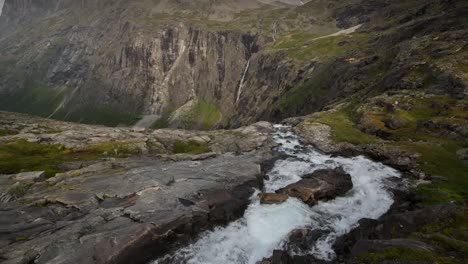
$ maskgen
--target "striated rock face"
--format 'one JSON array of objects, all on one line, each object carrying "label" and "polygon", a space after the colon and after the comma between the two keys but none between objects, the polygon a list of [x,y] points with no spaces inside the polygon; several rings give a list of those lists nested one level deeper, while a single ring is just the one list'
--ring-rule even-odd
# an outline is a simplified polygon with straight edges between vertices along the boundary
[{"label": "striated rock face", "polygon": [[[35,114],[58,119],[115,126],[135,124],[141,118],[147,126],[205,129],[240,126],[260,120],[279,120],[320,110],[328,104],[357,93],[369,95],[389,90],[420,89],[449,94],[458,98],[465,96],[467,79],[463,69],[466,39],[462,18],[467,7],[459,1],[431,2],[416,0],[404,5],[382,1],[344,1],[328,3],[321,1],[270,1],[224,0],[220,1],[130,0],[77,1],[67,0],[6,0],[0,22],[0,109]],[[390,121],[390,128],[403,125]],[[460,134],[467,134],[451,127]]]},{"label": "striated rock face", "polygon": [[[134,123],[141,115],[152,115],[174,127],[206,129],[223,126],[241,125],[260,118],[274,95],[264,91],[266,84],[278,91],[289,85],[288,81],[280,78],[294,79],[297,74],[281,67],[276,70],[269,69],[286,58],[254,56],[264,41],[259,35],[240,31],[215,31],[193,27],[188,21],[176,22],[164,20],[165,14],[150,14],[155,5],[145,1],[58,1],[11,1],[7,0],[0,21],[1,49],[2,64],[9,67],[0,69],[2,76],[0,82],[1,108],[21,112],[28,112],[58,119],[113,125]],[[268,100],[259,105],[258,96],[264,93]],[[170,7],[162,6],[160,12],[169,12]],[[287,76],[277,76],[277,72],[284,72]],[[261,76],[258,82],[252,72]],[[239,116],[238,112],[245,112],[245,116]],[[256,99],[251,102],[252,94]]]},{"label": "striated rock face", "polygon": [[[26,201],[35,201],[31,204],[9,203],[1,204],[2,248],[0,253],[7,263],[14,263],[34,261],[38,263],[117,263],[142,262],[148,258],[165,253],[171,246],[167,243],[176,239],[180,242],[214,225],[226,223],[241,215],[248,203],[254,188],[261,188],[261,169],[256,156],[242,156],[224,155],[217,158],[199,162],[188,161],[172,163],[163,162],[152,159],[130,159],[119,161],[97,163],[88,168],[73,171],[51,178],[45,182],[34,184],[22,199]],[[20,237],[25,241],[21,243],[16,243]]]}]

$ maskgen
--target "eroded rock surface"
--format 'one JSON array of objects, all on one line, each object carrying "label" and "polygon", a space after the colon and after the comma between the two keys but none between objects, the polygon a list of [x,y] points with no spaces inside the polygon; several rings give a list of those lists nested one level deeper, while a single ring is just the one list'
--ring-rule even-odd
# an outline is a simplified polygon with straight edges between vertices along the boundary
[{"label": "eroded rock surface", "polygon": [[123,263],[142,261],[169,248],[171,241],[181,241],[215,224],[225,223],[241,215],[248,202],[254,187],[259,189],[262,183],[261,179],[260,158],[253,155],[242,155],[224,154],[212,159],[197,161],[166,162],[149,158],[132,158],[98,163],[86,168],[57,175],[46,182],[34,184],[20,201],[2,204],[0,220],[2,237],[1,242],[2,246],[1,255],[6,263],[15,263],[35,261],[35,263]]},{"label": "eroded rock surface", "polygon": [[[12,164],[5,160],[0,161],[16,174],[0,175],[0,260],[7,263],[143,263],[186,242],[200,232],[233,220],[242,215],[254,190],[262,187],[262,176],[261,163],[270,156],[272,124],[261,122],[234,130],[207,131],[203,132],[165,129],[157,130],[134,128],[115,128],[68,123],[13,113],[0,112],[0,123],[7,135],[0,136],[1,154],[11,158]],[[57,155],[61,159],[63,155],[71,157],[60,164],[51,159],[43,159],[47,164],[28,163],[35,158],[41,160],[41,155]],[[48,172],[34,170],[35,166],[47,166]]]}]

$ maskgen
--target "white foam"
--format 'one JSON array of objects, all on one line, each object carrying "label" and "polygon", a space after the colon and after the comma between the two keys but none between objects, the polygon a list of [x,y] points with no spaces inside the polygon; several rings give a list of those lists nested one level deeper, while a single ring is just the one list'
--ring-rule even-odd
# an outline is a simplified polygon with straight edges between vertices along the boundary
[{"label": "white foam", "polygon": [[246,211],[243,218],[230,224],[224,228],[218,228],[204,235],[200,240],[186,248],[180,250],[174,255],[166,258],[164,262],[163,259],[154,263],[185,263],[197,264],[201,263],[206,264],[233,263],[254,263],[258,260],[270,256],[275,248],[280,247],[284,237],[294,228],[305,226],[310,218],[310,210],[306,205],[296,199],[289,199],[285,203],[277,205],[260,205],[258,200],[253,201]]},{"label": "white foam", "polygon": [[300,180],[302,176],[318,169],[342,167],[352,176],[353,188],[346,196],[337,198],[331,201],[321,203],[311,208],[295,198],[289,198],[287,202],[277,205],[261,205],[254,194],[252,201],[242,218],[225,227],[218,228],[201,236],[195,243],[172,254],[155,261],[154,263],[181,263],[202,264],[221,263],[225,264],[238,263],[253,264],[272,254],[273,250],[283,248],[290,232],[296,228],[305,227],[324,230],[326,234],[318,240],[316,244],[311,246],[310,251],[302,252],[291,249],[293,254],[313,254],[320,259],[331,260],[335,256],[332,246],[337,237],[350,231],[363,218],[378,218],[387,211],[393,202],[392,197],[385,188],[385,178],[400,176],[397,171],[382,164],[374,162],[363,157],[346,158],[328,156],[302,146],[297,136],[282,126],[275,126],[279,131],[275,137],[275,141],[279,143],[278,150],[290,156],[286,159],[276,161],[273,168],[268,174],[269,178],[265,183],[265,191],[271,192]]}]

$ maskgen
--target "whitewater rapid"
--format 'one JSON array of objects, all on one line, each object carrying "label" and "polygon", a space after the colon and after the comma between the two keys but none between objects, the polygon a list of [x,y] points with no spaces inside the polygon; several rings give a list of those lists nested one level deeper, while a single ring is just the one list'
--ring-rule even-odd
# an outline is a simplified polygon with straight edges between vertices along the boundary
[{"label": "whitewater rapid", "polygon": [[286,159],[276,161],[265,182],[264,187],[264,192],[273,192],[288,185],[299,181],[302,175],[308,174],[320,169],[341,167],[352,176],[353,188],[346,195],[327,202],[321,202],[313,208],[294,198],[289,198],[286,202],[276,205],[262,205],[257,197],[258,191],[251,197],[251,202],[242,218],[224,227],[220,227],[202,235],[198,241],[169,255],[154,261],[153,264],[172,263],[205,264],[232,264],[236,263],[253,264],[271,255],[275,249],[285,249],[289,233],[293,230],[299,228],[308,228],[314,230],[322,230],[324,235],[317,240],[306,252],[289,249],[292,254],[312,254],[319,259],[332,260],[335,256],[332,246],[336,238],[348,232],[357,225],[358,221],[363,218],[370,218],[375,219],[387,212],[393,202],[392,196],[386,188],[386,179],[393,177],[400,177],[399,172],[383,164],[374,162],[362,156],[352,158],[334,157],[320,153],[308,147],[303,146],[297,136],[290,131],[288,127],[276,125],[277,132],[274,138],[278,144],[277,151],[287,155]]}]

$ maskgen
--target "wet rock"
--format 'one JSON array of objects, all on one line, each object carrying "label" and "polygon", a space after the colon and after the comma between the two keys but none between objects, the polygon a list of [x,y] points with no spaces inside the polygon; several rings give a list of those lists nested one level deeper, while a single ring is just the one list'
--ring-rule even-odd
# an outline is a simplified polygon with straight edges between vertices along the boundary
[{"label": "wet rock", "polygon": [[280,204],[284,202],[288,199],[288,195],[284,194],[272,193],[261,193],[263,194],[259,194],[261,204]]},{"label": "wet rock", "polygon": [[256,263],[258,264],[293,264],[291,256],[285,251],[281,250],[274,250],[272,256],[259,262]]},{"label": "wet rock", "polygon": [[279,190],[278,193],[286,194],[289,196],[297,198],[310,205],[314,205],[321,200],[329,200],[341,195],[343,195],[352,188],[351,176],[345,172],[341,167],[333,170],[329,169],[315,171],[314,173],[304,176],[303,179],[296,183],[287,186]]},{"label": "wet rock", "polygon": [[391,129],[396,130],[405,127],[407,124],[406,120],[399,118],[391,118],[384,120],[385,124],[385,126]]},{"label": "wet rock", "polygon": [[327,263],[329,262],[319,260],[314,257],[315,256],[310,255],[306,255],[302,256],[298,255],[291,256],[287,251],[281,250],[274,250],[272,255],[270,258],[266,258],[261,261],[257,262],[257,264],[318,264]]},{"label": "wet rock", "polygon": [[311,249],[310,247],[315,244],[315,243],[319,238],[327,233],[327,231],[318,229],[314,230],[310,229],[304,229],[306,228],[302,229],[296,229],[290,232],[289,236],[288,247],[289,248],[293,250],[297,250],[298,249],[306,251]]}]

